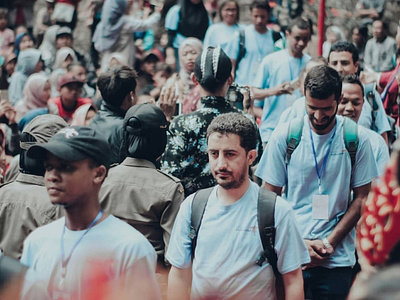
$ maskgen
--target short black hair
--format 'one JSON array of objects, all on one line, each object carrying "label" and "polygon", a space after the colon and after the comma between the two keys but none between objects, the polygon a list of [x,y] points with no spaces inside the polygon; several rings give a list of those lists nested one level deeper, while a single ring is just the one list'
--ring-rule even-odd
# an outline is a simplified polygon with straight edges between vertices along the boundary
[{"label": "short black hair", "polygon": [[364,97],[364,89],[363,85],[360,80],[360,78],[355,74],[351,74],[353,75],[346,75],[342,77],[342,82],[343,84],[346,83],[359,85],[361,89],[363,97]]},{"label": "short black hair", "polygon": [[329,63],[330,54],[333,52],[348,52],[352,54],[353,63],[355,64],[359,60],[359,56],[358,51],[354,44],[346,41],[341,41],[332,45],[328,56],[328,61]]},{"label": "short black hair", "polygon": [[250,7],[250,11],[251,11],[255,8],[262,9],[266,10],[268,13],[271,13],[271,8],[268,2],[269,1],[261,0],[255,0],[251,3]]},{"label": "short black hair", "polygon": [[258,137],[257,133],[257,129],[254,123],[247,117],[240,113],[227,113],[219,116],[213,119],[209,126],[207,130],[207,143],[211,134],[215,133],[226,134],[237,134],[240,138],[240,144],[247,152],[257,148]]},{"label": "short black hair", "polygon": [[312,21],[308,18],[302,17],[298,17],[292,20],[291,20],[286,30],[290,33],[291,33],[294,27],[297,26],[299,29],[306,30],[308,29],[310,32],[310,39],[313,32],[312,25]]},{"label": "short black hair", "polygon": [[136,83],[137,76],[136,72],[132,68],[125,66],[117,65],[107,70],[99,76],[97,83],[99,89],[104,101],[115,107],[120,107],[126,96],[131,92],[135,92],[137,81]]},{"label": "short black hair", "polygon": [[233,2],[235,3],[236,8],[237,12],[236,17],[236,22],[238,22],[240,17],[240,8],[238,2],[235,0],[225,0],[221,2],[218,10],[218,14],[221,22],[222,20],[222,10],[228,3]]},{"label": "short black hair", "polygon": [[308,91],[311,97],[318,99],[327,99],[333,94],[335,95],[335,99],[338,103],[342,93],[342,80],[338,72],[334,69],[328,66],[324,65],[320,65],[311,69],[308,73],[305,79],[304,86],[304,96]]}]

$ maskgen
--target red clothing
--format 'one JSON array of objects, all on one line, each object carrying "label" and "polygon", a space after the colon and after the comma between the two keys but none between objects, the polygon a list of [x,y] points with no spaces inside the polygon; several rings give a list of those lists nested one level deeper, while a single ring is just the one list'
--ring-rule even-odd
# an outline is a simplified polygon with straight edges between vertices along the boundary
[{"label": "red clothing", "polygon": [[[398,107],[397,103],[398,89],[398,83],[396,79],[395,78],[389,89],[386,98],[385,98],[383,103],[386,113],[391,116],[397,120],[398,118]],[[379,82],[379,86],[382,88],[385,88],[396,74],[396,73],[400,67],[399,63],[396,68],[394,70],[386,72],[382,72],[381,75]]]},{"label": "red clothing", "polygon": [[70,4],[74,6],[76,9],[78,5],[78,3],[82,0],[58,0],[57,3],[61,3]]},{"label": "red clothing", "polygon": [[77,103],[74,109],[70,111],[67,111],[62,104],[60,96],[55,98],[53,98],[49,99],[48,104],[49,108],[49,112],[57,114],[61,117],[69,124],[72,119],[72,117],[76,109],[85,104],[93,104],[91,99],[87,98],[78,98]]}]

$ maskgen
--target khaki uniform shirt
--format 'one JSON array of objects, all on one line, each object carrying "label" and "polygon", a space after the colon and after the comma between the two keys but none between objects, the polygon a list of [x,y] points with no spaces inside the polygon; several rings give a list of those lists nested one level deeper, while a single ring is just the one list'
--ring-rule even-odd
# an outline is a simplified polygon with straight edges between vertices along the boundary
[{"label": "khaki uniform shirt", "polygon": [[22,253],[23,242],[28,235],[36,228],[49,223],[61,217],[62,213],[60,207],[51,204],[44,183],[44,178],[40,176],[31,175],[19,173],[15,181],[2,185],[0,189],[0,247],[6,255],[14,258],[19,259]]},{"label": "khaki uniform shirt", "polygon": [[102,206],[106,211],[119,218],[125,221],[139,231],[148,239],[155,249],[159,258],[163,260],[165,252],[169,242],[170,236],[175,219],[184,196],[183,189],[179,179],[157,170],[153,163],[147,160],[128,157],[123,161],[121,165],[111,168],[107,177],[100,191],[100,201]]}]

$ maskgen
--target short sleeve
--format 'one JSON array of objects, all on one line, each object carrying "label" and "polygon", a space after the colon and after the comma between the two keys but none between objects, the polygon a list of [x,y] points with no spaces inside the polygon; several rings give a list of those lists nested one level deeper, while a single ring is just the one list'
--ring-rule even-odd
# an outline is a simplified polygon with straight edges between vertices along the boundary
[{"label": "short sleeve", "polygon": [[167,30],[171,30],[175,31],[178,29],[179,17],[180,6],[178,5],[173,5],[175,6],[171,7],[166,16],[165,23],[165,27]]}]

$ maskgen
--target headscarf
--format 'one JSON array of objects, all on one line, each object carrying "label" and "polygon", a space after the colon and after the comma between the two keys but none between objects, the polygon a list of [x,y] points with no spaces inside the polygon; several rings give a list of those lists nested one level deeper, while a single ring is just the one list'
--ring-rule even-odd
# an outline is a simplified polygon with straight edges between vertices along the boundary
[{"label": "headscarf", "polygon": [[55,61],[53,67],[53,71],[62,67],[62,64],[67,58],[69,56],[71,57],[73,62],[77,62],[77,58],[75,53],[74,50],[68,47],[62,47],[57,51]]},{"label": "headscarf", "polygon": [[97,26],[93,38],[94,45],[96,50],[100,52],[105,52],[109,50],[114,46],[118,39],[122,28],[125,22],[125,18],[124,15],[126,11],[127,7],[127,0],[105,0],[102,11],[101,22]]},{"label": "headscarf", "polygon": [[41,58],[41,52],[36,49],[31,48],[21,51],[18,58],[18,62],[16,70],[13,74],[10,79],[9,92],[9,97],[12,103],[14,104],[18,101],[23,98],[23,94],[22,94],[24,86],[28,78],[34,71],[37,64]]},{"label": "headscarf", "polygon": [[203,47],[202,43],[199,39],[195,38],[188,38],[183,41],[178,50],[179,56],[179,61],[181,68],[179,74],[180,78],[184,83],[185,85],[194,86],[194,84],[190,77],[190,73],[189,73],[184,69],[183,65],[184,65],[182,60],[183,50],[186,46],[190,46],[191,47],[196,51],[198,55],[200,55],[203,49]]},{"label": "headscarf", "polygon": [[203,1],[197,4],[192,3],[191,0],[180,0],[180,7],[181,5],[180,14],[180,19],[178,25],[178,32],[186,37],[195,37],[201,40],[203,40],[209,25],[209,19],[208,14],[204,6]]},{"label": "headscarf", "polygon": [[45,63],[46,67],[51,67],[55,56],[57,51],[56,44],[56,36],[57,32],[60,27],[59,25],[54,25],[50,27],[46,30],[46,31],[43,38],[43,41],[40,46],[39,49],[42,53],[42,57]]},{"label": "headscarf", "polygon": [[90,104],[85,104],[81,106],[74,112],[74,114],[71,122],[71,126],[86,126],[86,120],[89,110],[93,110],[97,113],[97,109],[94,105]]},{"label": "headscarf", "polygon": [[110,59],[108,63],[110,64],[111,60],[113,59],[117,60],[120,64],[121,65],[128,66],[128,61],[126,57],[122,54],[119,52],[114,52],[110,55]]},{"label": "headscarf", "polygon": [[43,101],[43,93],[45,86],[48,81],[48,79],[44,74],[40,73],[35,73],[30,76],[27,81],[23,90],[24,98],[15,104],[15,109],[17,113],[16,119],[18,121],[29,111],[34,109],[46,107],[47,105],[47,101]]},{"label": "headscarf", "polygon": [[15,40],[15,47],[14,52],[18,57],[20,50],[20,44],[22,40],[23,37],[27,35],[31,38],[32,41],[34,41],[33,37],[28,33],[27,32],[23,32],[23,33],[18,34]]}]

